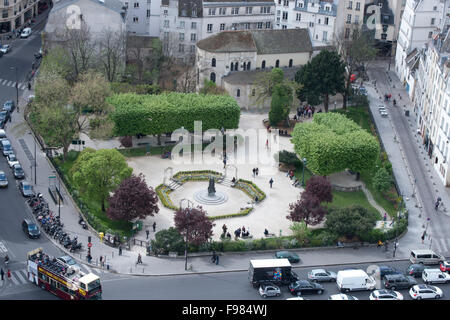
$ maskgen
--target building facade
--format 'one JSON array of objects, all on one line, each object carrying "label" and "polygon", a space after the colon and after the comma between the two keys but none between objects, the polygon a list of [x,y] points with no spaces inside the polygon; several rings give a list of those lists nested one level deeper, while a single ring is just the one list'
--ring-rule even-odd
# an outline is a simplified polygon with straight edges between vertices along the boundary
[{"label": "building facade", "polygon": [[196,56],[197,80],[197,90],[201,88],[206,80],[214,81],[218,86],[226,89],[236,100],[242,108],[249,109],[255,107],[251,98],[254,94],[252,85],[258,73],[277,67],[287,70],[306,64],[311,58],[313,50],[308,29],[287,29],[281,30],[225,31],[202,40],[197,43]]},{"label": "building facade", "polygon": [[144,36],[159,37],[161,0],[122,0],[122,2],[127,9],[128,14],[126,23],[127,31],[131,34],[140,36]]},{"label": "building facade", "polygon": [[275,19],[275,3],[271,0],[249,0],[245,1],[239,0],[220,1],[214,0],[163,0],[161,8],[161,15],[160,38],[163,43],[164,53],[185,62],[195,57],[195,45],[198,41],[223,31],[254,30],[264,30],[273,28]]},{"label": "building facade", "polygon": [[38,0],[2,0],[0,3],[0,10],[1,14],[0,19],[0,34],[9,32],[14,31],[21,28],[25,23],[29,21],[33,18],[38,14]]},{"label": "building facade", "polygon": [[337,5],[331,0],[327,1],[313,0],[276,0],[276,18],[275,29],[307,28],[309,32],[313,46],[320,46],[332,44],[334,38],[334,34],[337,11]]},{"label": "building facade", "polygon": [[414,96],[414,110],[418,117],[418,123],[423,140],[423,144],[428,156],[442,183],[446,186],[450,186],[449,157],[448,153],[450,134],[450,80],[449,76],[450,70],[450,35],[448,31],[447,33],[441,33],[433,37],[421,54],[417,74],[417,85]]}]

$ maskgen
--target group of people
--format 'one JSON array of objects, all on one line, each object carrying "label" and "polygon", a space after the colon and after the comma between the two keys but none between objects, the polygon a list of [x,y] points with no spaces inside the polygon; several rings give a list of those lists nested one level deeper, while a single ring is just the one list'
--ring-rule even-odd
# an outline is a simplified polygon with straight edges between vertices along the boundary
[{"label": "group of people", "polygon": [[315,111],[315,107],[310,105],[306,105],[304,106],[299,106],[297,109],[297,113],[296,118],[294,115],[294,120],[297,120],[297,117],[299,118],[302,117],[306,118],[310,118],[314,115]]},{"label": "group of people", "polygon": [[[301,182],[296,178],[295,177],[295,173],[292,169],[287,172],[286,176],[290,178],[291,180],[294,180],[294,181],[292,184],[294,187],[299,187],[301,184]],[[295,178],[295,179],[296,180],[293,179]]]},{"label": "group of people", "polygon": [[259,168],[254,168],[252,169],[253,175],[253,177],[258,176],[259,172]]},{"label": "group of people", "polygon": [[[250,236],[249,229],[244,226],[241,228],[239,228],[234,231],[235,237],[235,238],[239,238],[240,237],[245,238]],[[221,237],[223,238],[226,237],[230,239],[231,239],[231,235],[228,231],[227,233],[228,227],[224,224],[222,227],[223,232]]]}]

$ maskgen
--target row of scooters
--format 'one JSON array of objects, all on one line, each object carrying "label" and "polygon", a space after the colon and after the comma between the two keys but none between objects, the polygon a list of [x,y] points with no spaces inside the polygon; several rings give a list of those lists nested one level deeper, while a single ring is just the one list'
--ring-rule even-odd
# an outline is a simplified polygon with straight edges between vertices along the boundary
[{"label": "row of scooters", "polygon": [[34,195],[27,200],[28,205],[30,206],[37,220],[41,224],[41,229],[45,231],[49,236],[51,236],[67,249],[71,252],[75,252],[82,249],[82,243],[78,242],[76,234],[71,240],[69,235],[63,230],[64,224],[60,220],[60,216],[54,216],[52,211],[49,208],[48,204],[41,193]]}]

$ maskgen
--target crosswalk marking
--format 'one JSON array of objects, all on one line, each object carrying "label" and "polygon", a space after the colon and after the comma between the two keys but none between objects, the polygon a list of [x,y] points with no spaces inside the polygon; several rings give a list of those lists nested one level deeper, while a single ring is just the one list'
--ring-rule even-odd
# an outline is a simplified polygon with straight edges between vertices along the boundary
[{"label": "crosswalk marking", "polygon": [[[16,88],[16,83],[17,82],[6,79],[1,79],[0,77],[0,85],[2,85]],[[26,90],[28,86],[28,84],[24,82],[18,82],[18,88],[21,90]]]},{"label": "crosswalk marking", "polygon": [[2,244],[4,243],[0,241],[0,251],[1,253],[5,253],[8,252],[8,251],[4,244]]},{"label": "crosswalk marking", "polygon": [[20,282],[25,284],[26,282],[27,284],[27,276],[22,273],[22,271],[18,270],[20,271],[15,272],[15,274],[20,280]]}]

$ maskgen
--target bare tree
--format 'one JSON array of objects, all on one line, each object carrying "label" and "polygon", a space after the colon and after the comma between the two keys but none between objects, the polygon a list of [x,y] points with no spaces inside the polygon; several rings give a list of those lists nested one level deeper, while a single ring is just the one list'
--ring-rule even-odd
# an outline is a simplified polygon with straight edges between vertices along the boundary
[{"label": "bare tree", "polygon": [[125,35],[124,31],[116,32],[109,29],[103,29],[99,36],[98,40],[99,52],[98,58],[99,66],[98,66],[109,82],[113,82],[122,74],[124,70],[125,52]]},{"label": "bare tree", "polygon": [[153,38],[133,36],[127,36],[127,49],[126,58],[128,71],[127,73],[134,75],[133,80],[142,83],[148,82],[152,83],[157,81],[160,73],[161,65],[163,58],[161,41],[157,38]]}]

